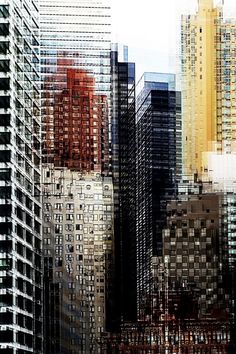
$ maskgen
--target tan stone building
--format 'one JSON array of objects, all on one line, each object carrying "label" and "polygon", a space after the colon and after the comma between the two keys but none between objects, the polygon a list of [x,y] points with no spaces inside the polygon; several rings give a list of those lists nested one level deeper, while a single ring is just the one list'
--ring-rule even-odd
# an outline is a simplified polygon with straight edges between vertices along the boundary
[{"label": "tan stone building", "polygon": [[77,172],[66,169],[49,168],[44,170],[44,237],[45,283],[48,287],[45,292],[45,307],[46,325],[49,331],[48,335],[54,343],[54,350],[64,350],[68,353],[100,353],[99,344],[101,334],[105,329],[107,304],[110,300],[113,252],[113,190],[110,178],[103,178],[98,174],[83,175]]}]

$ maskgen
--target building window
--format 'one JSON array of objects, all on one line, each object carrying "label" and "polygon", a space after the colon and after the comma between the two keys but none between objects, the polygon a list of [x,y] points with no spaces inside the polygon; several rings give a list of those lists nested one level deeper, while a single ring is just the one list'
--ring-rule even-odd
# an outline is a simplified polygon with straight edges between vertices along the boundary
[{"label": "building window", "polygon": [[61,223],[63,220],[63,215],[61,214],[55,214],[54,216],[54,220],[59,223]]},{"label": "building window", "polygon": [[74,215],[72,214],[66,214],[66,220],[69,221],[74,221]]},{"label": "building window", "polygon": [[63,225],[57,224],[55,226],[55,234],[61,234],[63,231]]},{"label": "building window", "polygon": [[66,206],[66,210],[68,210],[73,211],[74,209],[74,204],[72,203],[67,203]]},{"label": "building window", "polygon": [[74,231],[74,226],[71,224],[66,224],[65,226],[65,230],[68,231]]}]

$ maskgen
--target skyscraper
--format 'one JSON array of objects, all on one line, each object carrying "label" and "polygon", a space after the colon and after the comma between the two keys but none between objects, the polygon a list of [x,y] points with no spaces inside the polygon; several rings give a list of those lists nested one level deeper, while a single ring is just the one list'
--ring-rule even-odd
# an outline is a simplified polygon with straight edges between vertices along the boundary
[{"label": "skyscraper", "polygon": [[[112,112],[112,120],[111,124],[112,130],[112,164],[114,191],[114,213],[115,250],[116,278],[115,285],[116,301],[115,308],[117,315],[117,319],[130,320],[134,320],[137,314],[136,307],[136,222],[135,194],[136,192],[136,166],[135,159],[136,153],[135,106],[135,64],[129,62],[127,57],[120,61],[118,46],[112,49],[112,92],[111,96]],[[124,50],[125,58],[127,55],[127,49],[125,46]]]},{"label": "skyscraper", "polygon": [[[214,5],[214,1],[198,0],[198,13],[188,16],[183,16],[181,33],[182,39],[182,74],[183,92],[182,96],[183,124],[183,173],[189,175],[197,174],[202,180],[206,178],[213,182],[214,189],[224,191],[222,195],[221,215],[220,215],[222,231],[226,236],[225,244],[220,243],[220,252],[224,253],[223,263],[229,263],[229,274],[228,285],[231,289],[232,306],[230,315],[232,320],[235,312],[235,260],[234,253],[235,243],[234,220],[235,190],[234,186],[235,180],[235,155],[236,151],[235,146],[236,132],[235,119],[235,43],[236,39],[235,34],[236,19],[226,19],[223,15],[223,0],[219,6]],[[226,254],[222,248],[227,247]],[[234,332],[234,320],[232,322]],[[235,338],[234,334],[231,339]]]},{"label": "skyscraper", "polygon": [[217,35],[222,17],[221,9],[213,6],[213,0],[198,0],[199,8],[196,15],[182,16],[181,40],[182,50],[182,70],[183,90],[182,101],[183,123],[183,172],[187,175],[192,175],[195,173],[202,174],[207,167],[203,154],[211,151],[215,151],[217,135],[217,94],[216,90],[217,80],[216,66],[217,54],[216,48],[217,44]]},{"label": "skyscraper", "polygon": [[0,352],[9,354],[24,353],[43,353],[42,346],[42,254],[41,221],[42,213],[41,209],[40,168],[40,98],[39,47],[39,16],[38,1],[14,1],[3,1],[0,6],[0,52],[1,56],[0,63],[0,190],[1,197],[0,206],[0,316],[1,320],[0,331]]},{"label": "skyscraper", "polygon": [[66,2],[61,0],[43,0],[40,2],[41,26],[41,56],[42,72],[43,76],[49,73],[54,73],[58,57],[75,59],[77,66],[92,73],[96,80],[96,89],[100,92],[109,92],[110,88],[110,54],[111,32],[111,7],[110,0],[89,0],[85,1],[79,0],[71,0]]},{"label": "skyscraper", "polygon": [[171,74],[145,73],[137,85],[136,139],[137,148],[136,157],[136,229],[137,285],[138,310],[148,294],[152,286],[152,257],[162,255],[162,229],[165,223],[165,204],[169,197],[175,193],[177,177],[177,153],[176,148],[177,144],[176,133],[177,122],[180,117],[180,105],[175,103],[181,98],[175,90],[175,75]]},{"label": "skyscraper", "polygon": [[[208,316],[214,318],[225,316],[225,319],[230,323],[230,303],[229,298],[230,286],[227,284],[229,276],[229,264],[227,236],[221,228],[219,224],[222,208],[221,206],[223,194],[209,193],[189,195],[179,195],[177,200],[172,200],[167,207],[167,228],[163,230],[163,256],[167,259],[168,267],[168,274],[170,286],[182,287],[183,283],[186,288],[190,287],[196,299],[197,313],[197,317],[201,319]],[[190,314],[186,314],[187,319]]]},{"label": "skyscraper", "polygon": [[44,239],[45,305],[45,348],[44,353],[77,353],[75,354],[101,353],[100,345],[102,333],[105,332],[107,323],[106,319],[111,297],[111,289],[113,254],[113,191],[111,177],[102,178],[99,174],[84,174],[65,168],[49,168],[44,170],[44,194]]},{"label": "skyscraper", "polygon": [[[43,85],[42,102],[43,137],[47,136],[47,140],[51,140],[51,149],[52,153],[54,149],[53,142],[53,109],[51,105],[54,100],[53,97],[54,93],[61,90],[60,71],[66,68],[75,68],[84,70],[95,78],[95,94],[103,94],[107,96],[109,101],[111,84],[110,71],[111,22],[111,8],[109,0],[90,1],[72,0],[69,3],[61,0],[57,1],[51,0],[44,0],[40,2],[41,25],[41,68]],[[43,142],[43,162],[51,162],[53,158],[48,149],[48,144],[46,149]],[[55,74],[59,77],[55,79]]]},{"label": "skyscraper", "polygon": [[[108,173],[109,154],[108,137],[108,101],[105,95],[95,94],[95,79],[85,71],[71,68],[69,69],[65,66],[64,73],[60,70],[60,78],[65,84],[61,92],[56,92],[54,98],[54,103],[52,107],[54,112],[53,139],[54,150],[50,152],[53,157],[54,167],[65,167],[82,172],[89,172],[94,171],[100,173]],[[50,134],[46,135],[45,147],[50,149],[51,145]],[[59,77],[55,74],[54,82]],[[67,64],[62,60],[65,65]]]},{"label": "skyscraper", "polygon": [[109,157],[110,89],[111,84],[110,73],[110,43],[111,27],[110,2],[106,0],[96,1],[74,0],[67,2],[53,0],[40,2],[41,20],[41,65],[42,71],[43,171],[44,205],[44,230],[45,310],[45,353],[100,353],[99,345],[101,334],[105,331],[107,324],[106,320],[112,300],[110,285],[113,272],[113,190],[111,178],[103,177],[109,173]]},{"label": "skyscraper", "polygon": [[[196,14],[182,16],[181,40],[182,44],[182,86],[183,92],[182,96],[183,124],[183,174],[192,176],[196,172],[201,178],[205,175],[208,179],[208,172],[217,168],[216,164],[221,164],[226,160],[225,154],[235,154],[235,120],[234,116],[235,104],[233,97],[235,90],[234,63],[235,63],[234,49],[235,45],[235,28],[236,24],[235,20],[227,20],[223,18],[223,6],[215,6],[213,0],[198,0],[198,10]],[[218,154],[217,162],[214,160]],[[233,157],[231,161],[235,161]]]}]

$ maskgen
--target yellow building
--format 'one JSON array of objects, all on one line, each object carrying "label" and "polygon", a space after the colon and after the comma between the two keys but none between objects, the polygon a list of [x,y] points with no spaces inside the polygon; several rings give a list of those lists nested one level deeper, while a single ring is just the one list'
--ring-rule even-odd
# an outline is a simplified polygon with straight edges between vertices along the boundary
[{"label": "yellow building", "polygon": [[208,169],[207,157],[209,152],[217,152],[217,137],[218,129],[217,120],[219,98],[217,93],[219,81],[218,73],[218,55],[221,51],[218,47],[219,35],[222,22],[222,8],[214,5],[213,0],[198,0],[198,12],[193,15],[182,16],[181,42],[182,48],[182,88],[183,92],[182,96],[183,126],[183,174],[192,176],[195,172],[201,177]]}]

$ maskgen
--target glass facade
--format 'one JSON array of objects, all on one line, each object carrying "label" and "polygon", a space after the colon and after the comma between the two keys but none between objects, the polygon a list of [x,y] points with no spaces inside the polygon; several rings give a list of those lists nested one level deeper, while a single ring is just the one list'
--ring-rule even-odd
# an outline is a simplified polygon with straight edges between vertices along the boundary
[{"label": "glass facade", "polygon": [[[42,85],[43,90],[42,99],[43,141],[51,139],[52,143],[51,149],[53,153],[53,107],[54,93],[61,90],[62,79],[60,73],[67,68],[71,68],[82,69],[95,79],[95,94],[107,95],[109,111],[110,112],[110,100],[111,78],[110,60],[111,38],[111,15],[110,0],[105,0],[97,1],[93,0],[89,1],[73,1],[65,2],[61,0],[57,1],[43,1],[40,2],[41,25],[41,63]],[[53,154],[46,150],[43,144],[43,163],[49,163],[53,162]],[[109,123],[110,121],[110,113],[109,114]]]},{"label": "glass facade", "polygon": [[109,0],[94,0],[84,1],[70,0],[66,2],[61,0],[43,0],[40,2],[41,24],[41,53],[42,75],[46,75],[50,73],[55,73],[58,56],[76,59],[75,65],[82,69],[86,70],[94,76],[96,81],[96,90],[100,93],[107,93],[110,89],[110,52],[111,30],[111,5]]},{"label": "glass facade", "polygon": [[[161,230],[165,223],[165,205],[168,198],[175,193],[177,174],[177,153],[176,149],[177,143],[177,122],[180,117],[180,105],[176,103],[179,97],[173,89],[173,85],[168,82],[175,83],[175,75],[168,75],[164,74],[162,80],[158,81],[162,74],[145,75],[138,84],[137,106],[136,119],[136,144],[137,148],[136,155],[136,231],[137,283],[138,315],[141,316],[140,310],[145,298],[150,292],[152,285],[152,256],[162,254],[162,241]],[[139,89],[140,82],[142,89]]]},{"label": "glass facade", "polygon": [[[116,318],[119,323],[121,318],[129,320],[136,318],[136,260],[135,221],[135,197],[136,175],[135,154],[136,150],[135,133],[135,64],[123,61],[119,61],[119,51],[117,47],[112,52],[112,92],[111,96],[112,110],[112,166],[114,189],[115,217],[115,248],[116,252],[115,257],[116,270],[115,289],[116,300],[114,312],[116,312]],[[127,60],[127,50],[125,47],[124,55]]]},{"label": "glass facade", "polygon": [[41,191],[40,182],[41,178],[40,165],[41,160],[40,149],[41,139],[40,102],[39,41],[39,16],[38,1],[13,0],[15,1],[1,1],[0,8],[0,150],[0,353],[14,354],[19,353],[33,353],[42,354],[43,327],[42,306],[42,268]]}]

